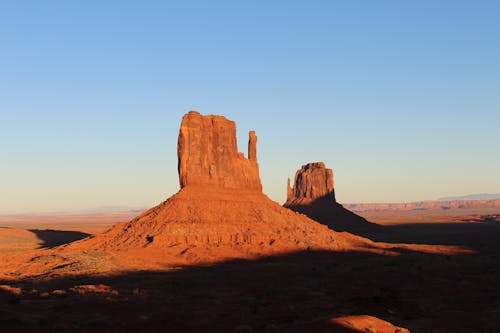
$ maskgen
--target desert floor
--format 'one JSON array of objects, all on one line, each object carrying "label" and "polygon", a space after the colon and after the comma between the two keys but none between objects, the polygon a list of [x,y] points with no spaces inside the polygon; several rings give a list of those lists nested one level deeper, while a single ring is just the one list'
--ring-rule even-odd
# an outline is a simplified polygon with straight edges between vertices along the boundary
[{"label": "desert floor", "polygon": [[[468,254],[446,255],[411,252],[396,256],[351,252],[306,251],[252,260],[236,260],[210,265],[170,267],[157,271],[133,271],[113,276],[93,275],[26,278],[5,277],[0,280],[0,332],[158,332],[362,332],[329,324],[327,318],[348,315],[371,315],[416,332],[500,332],[500,222],[490,218],[482,219],[478,211],[462,213],[451,218],[449,213],[424,218],[416,212],[395,218],[394,214],[385,216],[379,212],[377,216],[364,216],[372,221],[384,224],[383,231],[365,237],[378,241],[405,243],[460,245],[473,251]],[[0,260],[39,249],[65,244],[105,230],[118,221],[127,221],[138,212],[101,214],[23,215],[0,217]]]}]

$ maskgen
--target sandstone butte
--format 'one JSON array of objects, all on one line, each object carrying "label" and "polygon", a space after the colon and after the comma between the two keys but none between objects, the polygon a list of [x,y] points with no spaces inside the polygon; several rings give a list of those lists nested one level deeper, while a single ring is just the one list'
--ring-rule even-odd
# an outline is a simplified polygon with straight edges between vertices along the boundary
[{"label": "sandstone butte", "polygon": [[304,165],[296,172],[294,180],[294,186],[290,187],[290,179],[288,179],[287,190],[287,200],[283,206],[306,215],[311,218],[327,226],[336,231],[346,231],[358,233],[371,232],[375,232],[379,230],[380,226],[374,224],[346,209],[336,201],[335,194],[333,170],[325,167],[324,162],[315,162]]},{"label": "sandstone butte", "polygon": [[[375,243],[367,239],[344,232],[336,232],[304,215],[283,207],[263,194],[257,159],[257,135],[251,130],[249,137],[247,159],[237,148],[235,123],[221,116],[211,115],[204,116],[192,110],[183,117],[179,133],[178,146],[178,167],[180,190],[161,204],[146,211],[130,221],[116,224],[108,231],[60,247],[24,254],[24,258],[12,257],[0,258],[3,277],[28,277],[75,274],[109,273],[134,270],[163,269],[187,265],[221,262],[233,258],[252,259],[269,255],[312,250],[343,251],[362,251],[397,256],[399,249],[436,253],[460,253],[463,249],[440,246]],[[334,211],[339,210],[341,219],[356,215],[342,209],[334,200],[333,183],[333,173],[321,163],[306,166],[296,176],[295,186],[286,205],[295,209],[301,204],[315,201],[318,197],[326,199]]]}]

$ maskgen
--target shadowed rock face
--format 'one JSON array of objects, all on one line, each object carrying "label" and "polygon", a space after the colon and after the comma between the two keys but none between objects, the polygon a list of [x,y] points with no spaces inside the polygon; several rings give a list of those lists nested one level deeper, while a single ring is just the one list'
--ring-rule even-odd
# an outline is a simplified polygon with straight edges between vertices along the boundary
[{"label": "shadowed rock face", "polygon": [[332,169],[326,168],[324,162],[316,162],[303,165],[295,174],[293,189],[290,185],[290,179],[288,179],[287,190],[287,200],[284,206],[288,208],[306,215],[311,218],[337,231],[347,231],[366,235],[366,232],[375,232],[378,226],[351,212],[336,202]]},{"label": "shadowed rock face", "polygon": [[204,117],[199,112],[191,111],[183,117],[179,133],[178,144],[178,163],[179,179],[181,188],[188,187],[202,187],[206,189],[216,188],[245,190],[246,191],[263,191],[259,176],[259,170],[256,157],[256,144],[257,138],[254,131],[249,132],[249,160],[237,151],[236,132],[236,124],[222,116],[209,115]]}]

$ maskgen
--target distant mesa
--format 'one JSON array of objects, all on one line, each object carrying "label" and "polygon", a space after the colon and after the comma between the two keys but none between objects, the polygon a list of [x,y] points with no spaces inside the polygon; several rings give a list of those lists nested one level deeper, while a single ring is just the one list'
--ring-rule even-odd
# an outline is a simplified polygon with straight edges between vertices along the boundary
[{"label": "distant mesa", "polygon": [[134,206],[98,206],[100,207],[89,208],[84,210],[83,212],[88,213],[98,213],[117,212],[130,212],[135,211],[133,212],[143,211],[147,208],[146,207]]},{"label": "distant mesa", "polygon": [[352,211],[360,213],[371,212],[391,212],[414,211],[443,211],[456,210],[479,209],[483,210],[488,209],[500,209],[500,199],[493,199],[489,200],[462,200],[440,201],[424,201],[401,203],[366,203],[346,204],[345,206]]},{"label": "distant mesa", "polygon": [[458,201],[479,200],[496,200],[500,199],[500,194],[493,194],[483,193],[481,194],[472,194],[460,196],[456,196],[442,197],[437,199],[437,201]]},{"label": "distant mesa", "polygon": [[340,204],[336,202],[335,195],[333,170],[325,167],[324,162],[316,162],[303,165],[295,174],[294,183],[292,188],[290,184],[290,179],[288,179],[287,190],[287,200],[284,206],[293,210],[301,213],[327,226],[336,231],[347,231],[355,233],[377,231],[379,226],[374,224],[346,209]]}]

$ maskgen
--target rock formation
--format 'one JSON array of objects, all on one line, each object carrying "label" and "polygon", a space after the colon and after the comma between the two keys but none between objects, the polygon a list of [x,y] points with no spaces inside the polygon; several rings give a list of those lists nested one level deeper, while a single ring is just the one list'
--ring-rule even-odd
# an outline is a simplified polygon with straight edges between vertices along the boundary
[{"label": "rock formation", "polygon": [[[235,124],[222,116],[203,116],[196,112],[190,112],[183,117],[179,135],[178,150],[180,191],[165,201],[129,221],[116,224],[106,232],[43,252],[29,258],[26,263],[30,274],[48,276],[52,274],[77,274],[140,270],[159,270],[186,265],[215,263],[234,258],[252,259],[264,256],[312,250],[372,252],[382,254],[396,253],[392,244],[377,243],[348,233],[338,233],[333,230],[341,226],[352,226],[362,222],[364,226],[368,223],[333,201],[333,191],[332,174],[319,164],[316,169],[306,168],[304,173],[299,173],[294,189],[296,193],[309,194],[308,198],[294,198],[292,208],[307,213],[328,226],[320,224],[304,215],[285,208],[270,199],[262,193],[256,158],[256,134],[250,131],[249,144],[249,159],[237,151]],[[412,245],[411,248],[426,251],[440,251],[444,250]],[[15,274],[24,274],[25,269],[21,267]],[[317,175],[313,182],[307,175]],[[316,199],[316,195],[325,194],[321,200]],[[302,190],[301,183],[309,184]],[[306,202],[312,205],[298,205]]]},{"label": "rock formation", "polygon": [[[178,166],[180,190],[165,201],[141,214],[130,221],[116,224],[106,232],[46,251],[30,258],[26,264],[32,274],[76,274],[144,269],[162,270],[166,267],[219,262],[233,258],[248,259],[271,255],[312,250],[372,252],[383,254],[395,253],[393,244],[378,243],[347,233],[338,233],[333,230],[350,230],[354,227],[366,227],[372,224],[345,209],[334,201],[333,188],[333,173],[320,163],[304,167],[296,176],[294,188],[289,188],[290,194],[289,207],[304,214],[283,207],[263,194],[259,174],[255,131],[250,132],[248,146],[248,159],[238,152],[236,141],[236,128],[234,122],[220,116],[204,116],[192,110],[183,117],[178,142]],[[426,251],[440,251],[444,250],[412,245],[411,248]],[[23,274],[21,269],[14,274]],[[321,223],[312,220],[308,216],[312,217]]]},{"label": "rock formation", "polygon": [[[284,208],[263,194],[257,161],[257,137],[254,131],[249,132],[248,159],[238,152],[235,123],[221,116],[210,115],[204,116],[192,110],[183,117],[179,133],[178,146],[178,166],[180,191],[159,205],[150,209],[129,222],[117,224],[109,231],[93,238],[74,243],[70,247],[75,248],[79,247],[92,248],[106,252],[118,250],[122,252],[133,249],[156,249],[161,261],[170,253],[173,257],[170,261],[185,258],[192,260],[221,260],[228,257],[243,257],[309,249],[338,250],[368,248],[369,241],[352,235],[337,233],[303,215]],[[299,185],[295,187],[296,193],[303,193],[309,197],[330,192],[333,188],[333,173],[319,166],[310,168],[298,176],[299,184],[302,179],[306,185],[304,193]],[[308,178],[309,174],[314,176],[314,182]]]},{"label": "rock formation", "polygon": [[332,169],[326,168],[323,162],[317,162],[304,165],[295,173],[295,184],[293,188],[290,187],[290,179],[288,179],[287,202],[296,201],[304,202],[307,201],[313,201],[319,198],[328,196],[335,202],[334,186],[333,173]]},{"label": "rock formation", "polygon": [[327,321],[329,323],[338,330],[340,333],[342,329],[346,332],[351,332],[355,331],[360,332],[367,332],[390,333],[411,333],[408,329],[396,326],[389,322],[372,316],[366,315],[352,315],[342,317],[332,318]]},{"label": "rock formation", "polygon": [[[234,123],[220,116],[204,116],[191,111],[183,118],[178,145],[180,191],[162,203],[128,222],[116,224],[108,231],[70,244],[16,255],[0,252],[0,279],[15,282],[16,287],[0,287],[0,326],[8,331],[51,331],[73,327],[73,322],[78,324],[77,330],[107,332],[138,331],[156,332],[167,327],[173,332],[227,331],[249,331],[254,330],[261,331],[304,332],[357,332],[407,332],[375,317],[362,316],[327,319],[330,313],[359,311],[363,305],[379,313],[385,313],[390,305],[401,306],[400,315],[414,314],[421,299],[413,294],[426,288],[415,289],[415,283],[426,282],[414,261],[422,256],[413,256],[411,260],[382,260],[382,255],[397,255],[399,250],[447,254],[465,250],[437,246],[376,243],[348,233],[338,233],[302,215],[273,202],[262,193],[256,157],[256,134],[250,131],[248,160],[237,149]],[[333,194],[333,173],[321,164],[315,164],[298,171],[293,189],[289,187],[291,204],[323,209],[328,222],[349,222],[348,212],[335,202]],[[392,285],[402,280],[401,276],[406,277],[400,289]],[[358,252],[371,252],[379,255],[358,256]],[[464,286],[456,284],[445,296]],[[431,285],[431,300],[435,299],[435,285]],[[12,310],[4,307],[14,299]],[[401,269],[397,264],[412,262]],[[426,259],[439,266],[441,261]],[[445,286],[448,281],[444,280],[436,287]],[[51,318],[59,318],[56,325],[51,322]],[[380,265],[376,275],[369,275]],[[373,281],[382,281],[373,287]]]},{"label": "rock formation", "polygon": [[236,138],[236,124],[222,116],[209,115],[204,117],[199,112],[191,111],[183,117],[179,133],[178,143],[179,179],[181,188],[188,187],[202,187],[206,189],[235,189],[249,191],[263,191],[259,176],[259,171],[256,156],[256,142],[257,138],[254,131],[250,131],[248,149],[249,159],[245,158],[242,153],[238,153]]},{"label": "rock formation", "polygon": [[357,233],[373,232],[377,230],[377,225],[368,221],[346,209],[341,205],[336,202],[333,175],[332,169],[326,168],[324,162],[315,162],[304,165],[297,171],[295,175],[293,189],[290,185],[290,179],[288,179],[287,190],[287,200],[284,206],[291,209],[304,214],[313,219],[328,226],[332,229],[338,231],[347,231]]},{"label": "rock formation", "polygon": [[349,333],[362,332],[385,333],[411,333],[408,329],[396,326],[389,322],[369,315],[351,315],[349,316],[335,317],[311,323],[304,324],[304,325],[291,333],[298,332],[322,332]]},{"label": "rock formation", "polygon": [[249,160],[257,162],[257,150],[256,146],[257,142],[257,137],[255,133],[255,131],[250,131],[249,134],[248,152],[248,156]]}]

